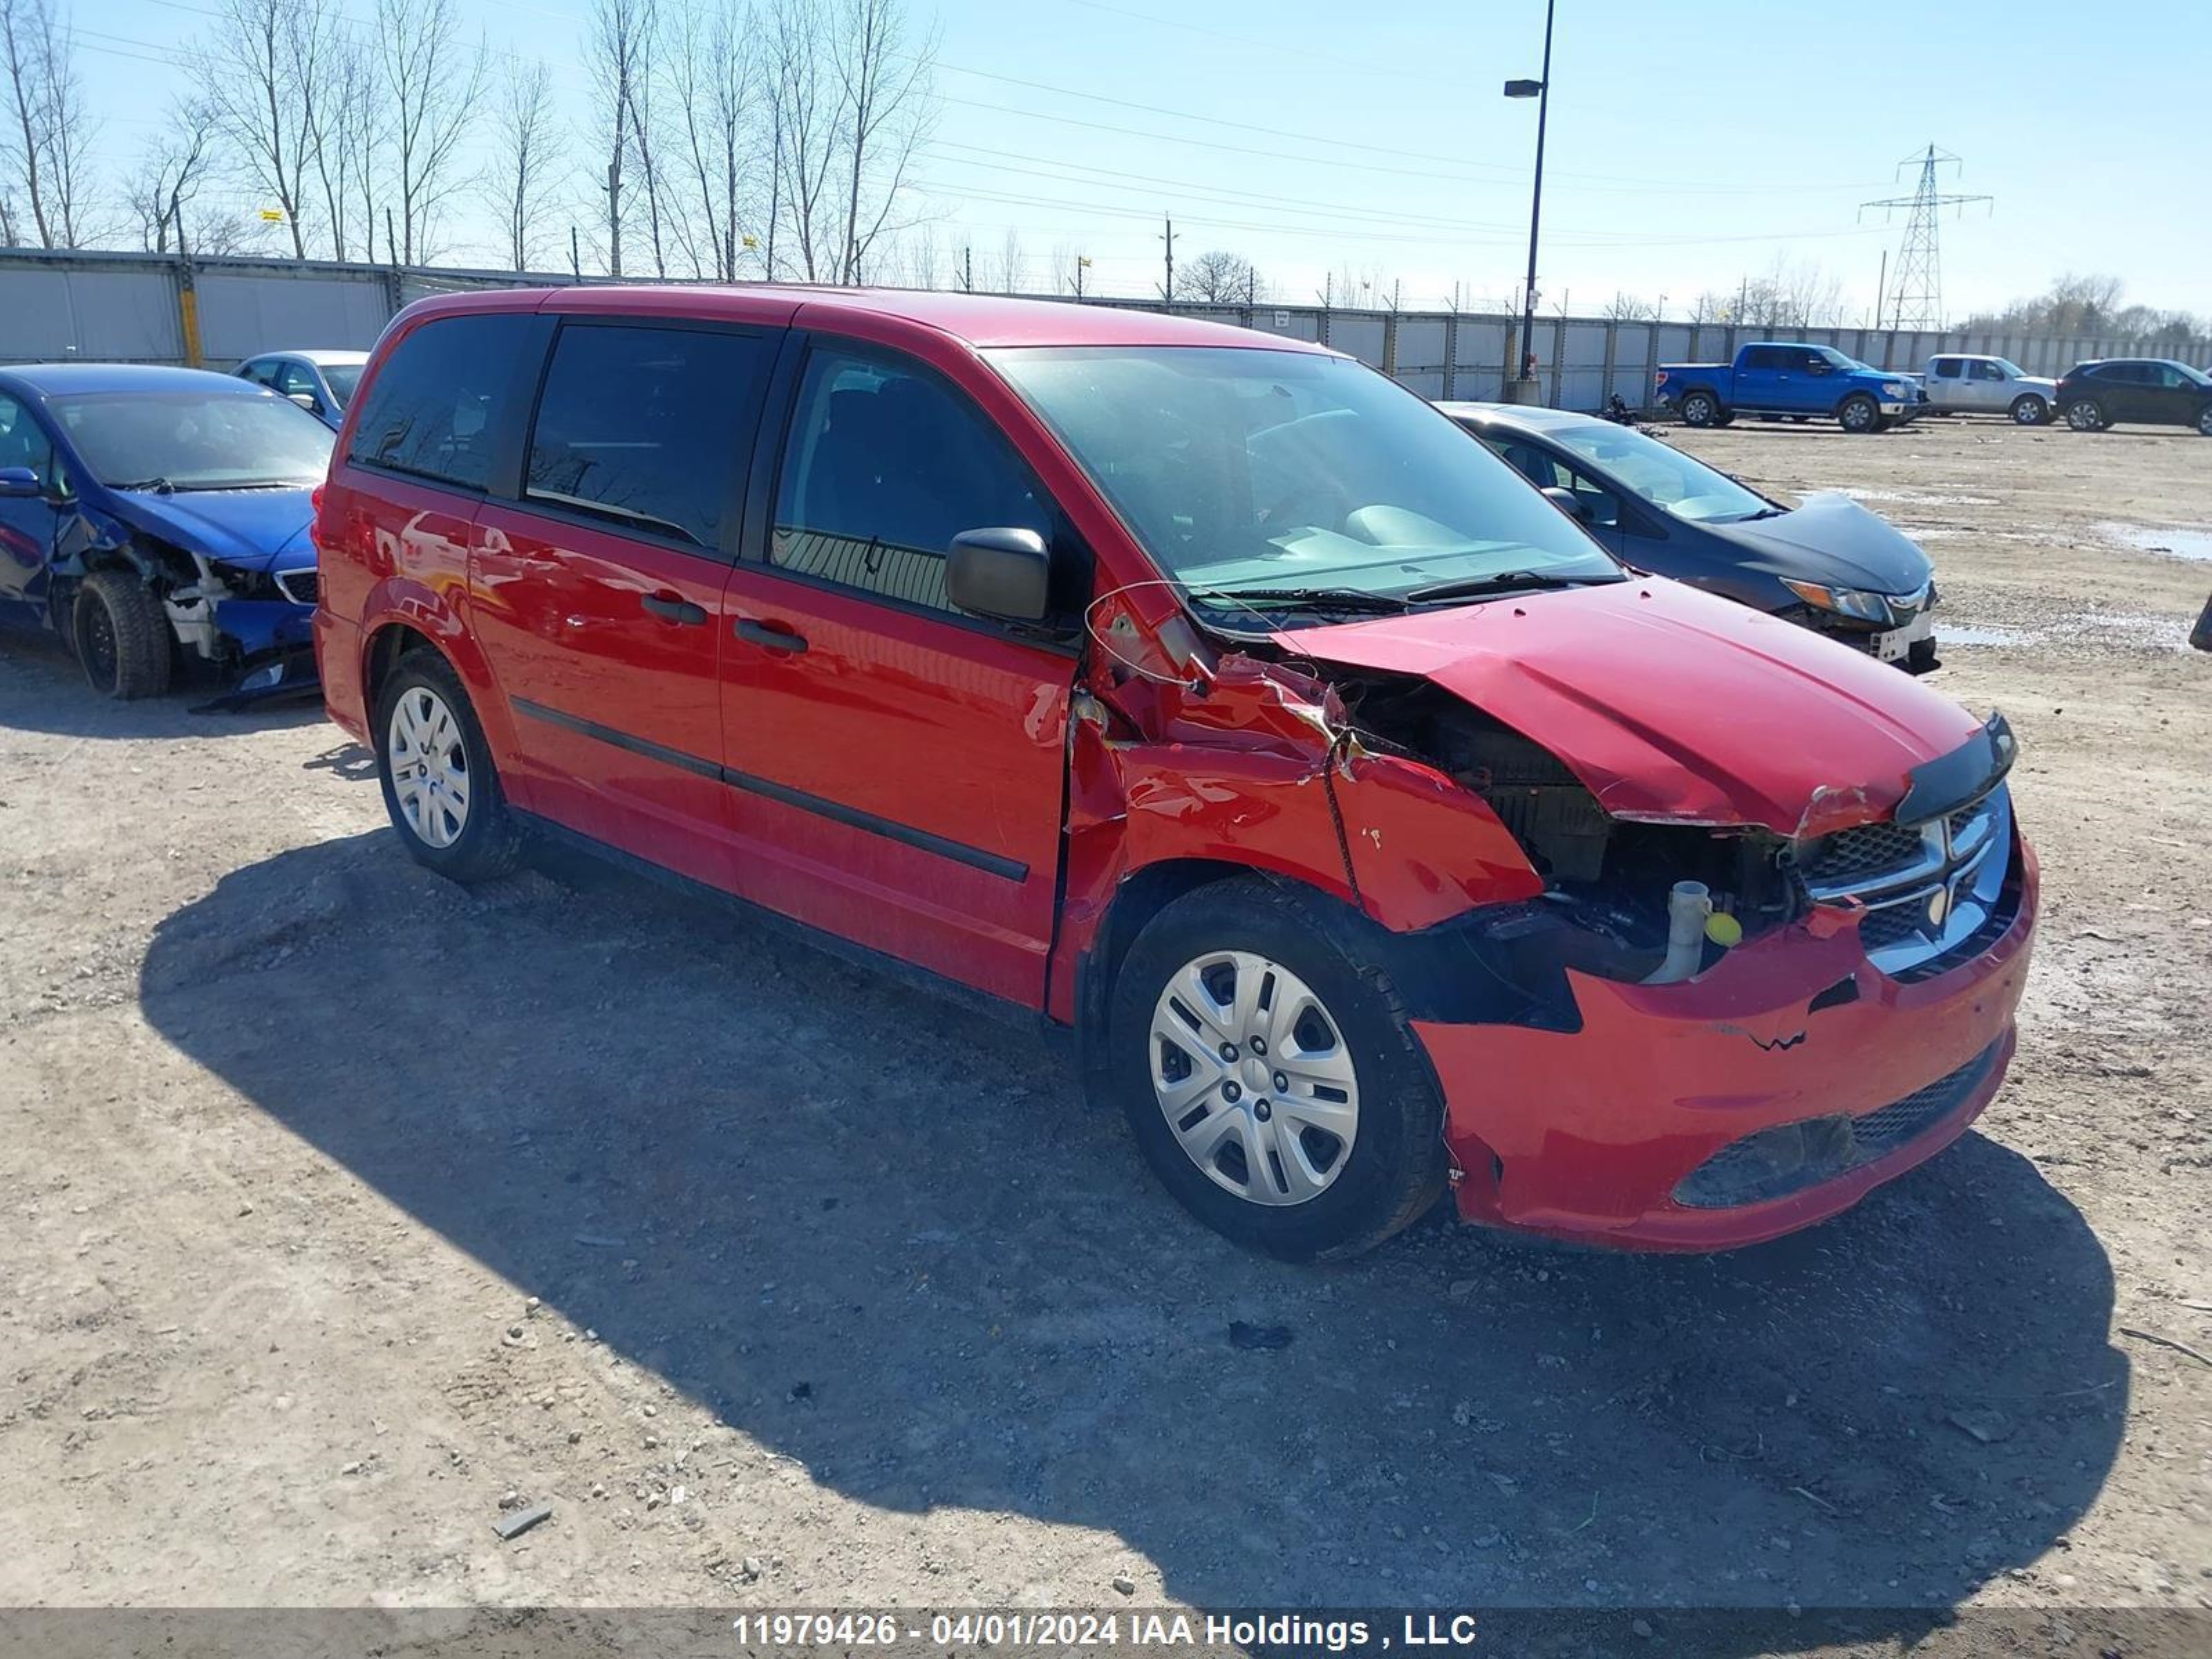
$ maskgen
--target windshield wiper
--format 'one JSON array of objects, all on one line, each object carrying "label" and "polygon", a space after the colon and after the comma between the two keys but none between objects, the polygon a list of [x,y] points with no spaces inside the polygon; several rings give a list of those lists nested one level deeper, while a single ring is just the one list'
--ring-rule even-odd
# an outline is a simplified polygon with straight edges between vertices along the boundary
[{"label": "windshield wiper", "polygon": [[166,495],[176,492],[178,486],[165,476],[157,476],[149,479],[110,484],[110,488],[128,492],[149,492]]},{"label": "windshield wiper", "polygon": [[1519,591],[1575,587],[1586,585],[1602,585],[1623,579],[1618,576],[1571,576],[1522,569],[1498,573],[1414,589],[1405,597],[1408,602],[1418,603]]},{"label": "windshield wiper", "polygon": [[1232,608],[1248,606],[1256,609],[1271,605],[1278,608],[1301,608],[1394,615],[1408,608],[1412,598],[1349,588],[1292,586],[1289,587],[1250,587],[1221,590],[1192,590],[1189,597],[1201,604],[1224,600]]}]

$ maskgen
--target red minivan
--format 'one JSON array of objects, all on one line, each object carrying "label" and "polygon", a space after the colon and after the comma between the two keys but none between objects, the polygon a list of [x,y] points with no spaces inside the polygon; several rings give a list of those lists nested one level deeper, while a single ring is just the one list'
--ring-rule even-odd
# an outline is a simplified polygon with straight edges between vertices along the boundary
[{"label": "red minivan", "polygon": [[2013,736],[1892,670],[1781,620],[1628,570],[1443,414],[1361,364],[1308,343],[1139,312],[957,295],[763,288],[524,290],[423,301],[387,329],[346,417],[319,513],[320,665],[332,718],[374,749],[394,828],[416,859],[461,882],[498,875],[534,830],[608,850],[1072,1031],[1086,1087],[1126,1110],[1139,1148],[1173,1194],[1220,1232],[1291,1259],[1345,1255],[1385,1239],[1449,1190],[1462,1218],[1624,1247],[1703,1249],[1753,1243],[1830,1216],[1957,1138],[2000,1085],[2028,962],[2037,877],[2006,789]]}]

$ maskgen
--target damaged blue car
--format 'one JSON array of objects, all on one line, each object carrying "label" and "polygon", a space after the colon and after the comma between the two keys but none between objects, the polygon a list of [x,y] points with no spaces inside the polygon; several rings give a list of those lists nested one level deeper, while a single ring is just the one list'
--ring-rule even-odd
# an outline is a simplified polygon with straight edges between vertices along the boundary
[{"label": "damaged blue car", "polygon": [[0,368],[0,615],[53,629],[70,645],[95,692],[121,700],[161,695],[188,665],[216,677],[235,699],[304,689],[315,682],[311,629],[318,580],[310,491],[325,477],[333,434],[289,398],[232,376],[187,369],[125,365],[64,364]]}]

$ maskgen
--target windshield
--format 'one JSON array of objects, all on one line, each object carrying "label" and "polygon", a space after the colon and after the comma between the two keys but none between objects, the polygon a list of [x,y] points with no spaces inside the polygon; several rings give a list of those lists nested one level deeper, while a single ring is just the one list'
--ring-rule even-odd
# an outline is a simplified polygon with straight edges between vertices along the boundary
[{"label": "windshield", "polygon": [[995,350],[993,362],[1064,442],[1164,574],[1178,579],[1201,605],[1211,593],[1261,605],[1297,592],[1401,599],[1425,590],[1497,581],[1496,591],[1620,579],[1620,568],[1565,516],[1443,415],[1378,374],[1347,359],[1262,349],[1134,347]]},{"label": "windshield", "polygon": [[51,406],[93,476],[111,488],[195,489],[309,485],[320,482],[326,471],[333,436],[328,428],[285,398],[195,390],[80,394],[55,398]]},{"label": "windshield", "polygon": [[326,364],[322,367],[322,374],[338,406],[342,409],[351,402],[365,366],[361,364]]},{"label": "windshield", "polygon": [[1774,512],[1773,504],[1720,472],[1668,444],[1640,432],[1621,427],[1595,424],[1553,430],[1547,435],[1573,454],[1602,470],[1609,481],[1680,519],[1693,521],[1731,522]]}]

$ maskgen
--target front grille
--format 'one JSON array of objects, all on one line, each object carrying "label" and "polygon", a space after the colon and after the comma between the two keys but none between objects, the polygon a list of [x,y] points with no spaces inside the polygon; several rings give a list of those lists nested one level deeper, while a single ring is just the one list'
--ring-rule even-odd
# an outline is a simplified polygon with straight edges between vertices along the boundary
[{"label": "front grille", "polygon": [[1806,876],[1826,882],[1848,883],[1852,878],[1877,876],[1918,859],[1924,842],[1920,830],[1887,822],[1855,827],[1825,837],[1800,866]]},{"label": "front grille", "polygon": [[2011,824],[2008,795],[2002,786],[1980,799],[1930,823],[1908,827],[1888,822],[1855,826],[1800,846],[1796,870],[1807,897],[1814,902],[1863,904],[1860,941],[1878,969],[1899,978],[1924,976],[1929,963],[1962,961],[1961,945],[1985,935],[1998,909],[2010,862]]},{"label": "front grille", "polygon": [[1673,1195],[1677,1203],[1695,1209],[1727,1208],[1785,1198],[1863,1167],[1907,1145],[1944,1120],[1986,1083],[1996,1065],[2001,1044],[1993,1043],[1960,1068],[1889,1104],[1862,1115],[1832,1115],[1762,1130],[1723,1146],[1679,1182]]},{"label": "front grille", "polygon": [[294,571],[277,573],[274,579],[280,592],[293,603],[311,605],[319,602],[319,571],[311,568]]}]

